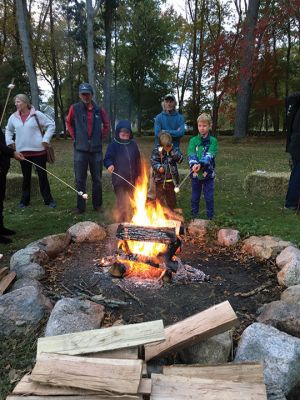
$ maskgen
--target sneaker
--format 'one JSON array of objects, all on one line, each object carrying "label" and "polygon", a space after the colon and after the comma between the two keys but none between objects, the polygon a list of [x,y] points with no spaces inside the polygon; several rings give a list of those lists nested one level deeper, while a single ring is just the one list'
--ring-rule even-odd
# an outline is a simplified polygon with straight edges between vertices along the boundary
[{"label": "sneaker", "polygon": [[56,204],[53,200],[52,202],[50,202],[48,206],[53,209],[56,208]]},{"label": "sneaker", "polygon": [[20,209],[24,209],[26,206],[24,203],[20,202],[18,206]]},{"label": "sneaker", "polygon": [[72,211],[73,214],[83,214],[85,211],[81,209],[77,208],[74,208]]},{"label": "sneaker", "polygon": [[8,229],[4,227],[0,229],[0,235],[8,236],[16,234],[16,231]]}]

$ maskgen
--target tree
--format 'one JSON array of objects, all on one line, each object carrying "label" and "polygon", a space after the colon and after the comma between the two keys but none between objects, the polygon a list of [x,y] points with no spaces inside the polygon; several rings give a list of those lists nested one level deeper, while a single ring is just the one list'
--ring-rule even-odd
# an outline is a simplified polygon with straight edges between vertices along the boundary
[{"label": "tree", "polygon": [[248,129],[248,119],[251,101],[252,89],[252,74],[255,40],[255,31],[258,15],[260,0],[249,0],[248,8],[244,25],[244,29],[242,42],[240,66],[239,76],[240,74],[237,97],[237,102],[235,118],[234,136],[237,138],[242,138],[246,136]]},{"label": "tree", "polygon": [[32,53],[30,43],[28,26],[27,9],[26,0],[16,0],[16,11],[18,27],[20,37],[22,46],[24,62],[26,67],[26,70],[29,80],[31,92],[31,97],[32,103],[38,110],[39,106],[39,93],[36,74],[33,62]]}]

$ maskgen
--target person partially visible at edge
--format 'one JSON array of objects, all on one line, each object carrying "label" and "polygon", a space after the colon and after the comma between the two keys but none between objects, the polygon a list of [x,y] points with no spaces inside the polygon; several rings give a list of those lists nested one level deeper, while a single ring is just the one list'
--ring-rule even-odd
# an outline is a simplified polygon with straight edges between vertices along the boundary
[{"label": "person partially visible at edge", "polygon": [[173,211],[176,207],[176,201],[175,186],[178,186],[179,182],[179,175],[177,167],[177,163],[182,163],[183,157],[179,149],[173,146],[171,135],[169,133],[162,131],[159,136],[159,143],[153,150],[151,156],[151,164],[153,172],[153,175],[156,186],[156,197],[163,206],[167,207]]},{"label": "person partially visible at edge", "polygon": [[198,130],[198,135],[191,138],[188,147],[188,156],[189,164],[192,174],[191,183],[192,181],[192,189],[191,210],[192,218],[197,218],[199,210],[199,204],[202,191],[203,190],[204,197],[206,204],[206,213],[208,219],[212,219],[214,215],[214,189],[215,167],[215,159],[218,149],[218,143],[216,138],[209,133],[211,126],[211,119],[209,115],[203,113],[197,118]]},{"label": "person partially visible at edge", "polygon": [[[166,132],[171,135],[174,148],[180,150],[180,141],[185,132],[185,121],[183,115],[179,113],[176,109],[177,102],[173,94],[167,94],[164,98],[161,104],[162,108],[162,112],[156,115],[154,123],[155,143],[156,147],[159,143],[159,136],[162,131]],[[155,184],[152,174],[152,169],[150,170],[149,183],[148,198],[151,200],[155,200],[156,195]]]},{"label": "person partially visible at edge", "polygon": [[[134,188],[130,185],[135,185],[138,178],[141,174],[141,159],[139,150],[137,144],[133,139],[133,135],[130,122],[127,120],[121,120],[116,127],[114,140],[108,145],[104,160],[104,165],[112,175],[112,183],[116,197],[116,218],[117,222],[127,222],[131,221],[132,213],[130,198],[133,198]],[[114,172],[126,179],[129,183],[113,173]]]},{"label": "person partially visible at edge", "polygon": [[[67,127],[70,135],[74,142],[74,168],[77,191],[86,193],[87,170],[90,169],[92,181],[92,204],[95,211],[101,211],[102,203],[102,143],[109,133],[109,121],[105,110],[93,101],[93,91],[92,86],[88,83],[83,83],[79,85],[79,95],[80,101],[70,107],[66,121]],[[78,214],[85,212],[86,207],[86,203],[82,196],[78,195],[76,208],[73,211]]]},{"label": "person partially visible at edge", "polygon": [[6,179],[7,175],[10,165],[10,158],[14,158],[19,161],[24,160],[24,156],[22,154],[7,146],[6,147],[5,137],[1,128],[0,129],[0,243],[6,244],[12,242],[12,240],[6,236],[15,235],[16,231],[9,229],[4,226],[4,214],[3,216],[5,194],[6,190]]},{"label": "person partially visible at edge", "polygon": [[[49,146],[52,137],[55,131],[55,125],[53,120],[41,112],[36,110],[31,104],[26,94],[17,94],[14,99],[16,108],[16,112],[10,116],[5,130],[6,144],[11,147],[15,148],[17,152],[21,152],[25,158],[41,167],[36,167],[36,171],[38,176],[40,192],[43,198],[45,204],[51,208],[55,208],[56,204],[52,196],[46,170],[47,155],[46,150]],[[30,201],[31,184],[32,164],[25,160],[20,161],[23,176],[22,191],[22,196],[18,207],[23,208],[29,205]],[[45,129],[45,133],[42,135],[40,128]]]},{"label": "person partially visible at edge", "polygon": [[285,201],[285,208],[299,210],[300,202],[300,93],[296,92],[287,98],[286,103],[287,134],[287,139],[286,150],[291,156],[291,173],[289,181],[288,188]]}]

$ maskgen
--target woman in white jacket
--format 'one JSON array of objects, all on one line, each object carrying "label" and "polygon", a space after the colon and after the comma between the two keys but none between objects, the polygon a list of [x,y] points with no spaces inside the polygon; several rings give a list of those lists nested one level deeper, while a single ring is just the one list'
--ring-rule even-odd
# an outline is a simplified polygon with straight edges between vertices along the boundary
[{"label": "woman in white jacket", "polygon": [[[55,131],[55,125],[53,121],[41,112],[36,110],[30,103],[28,97],[24,94],[19,94],[15,96],[14,100],[17,111],[10,116],[6,128],[5,134],[7,146],[15,147],[17,152],[21,152],[25,158],[46,169],[46,165],[47,157],[46,150]],[[20,162],[23,176],[22,191],[22,196],[19,207],[23,208],[29,205],[30,201],[31,182],[32,164],[25,160]],[[49,183],[46,171],[36,167],[36,171],[38,175],[40,191],[46,205],[52,208],[56,208],[56,204],[51,194]],[[40,127],[46,131],[43,136]]]}]

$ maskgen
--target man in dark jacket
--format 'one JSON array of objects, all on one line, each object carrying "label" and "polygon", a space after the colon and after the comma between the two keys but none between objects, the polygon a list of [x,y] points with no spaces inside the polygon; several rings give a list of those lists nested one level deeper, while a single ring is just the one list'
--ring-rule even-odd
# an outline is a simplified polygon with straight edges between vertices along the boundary
[{"label": "man in dark jacket", "polygon": [[299,207],[300,195],[300,93],[295,93],[289,97],[286,102],[287,132],[287,146],[286,150],[290,153],[292,160],[292,168],[287,192],[285,202],[285,208],[292,209],[296,209]]},{"label": "man in dark jacket", "polygon": [[133,198],[134,186],[141,173],[141,162],[139,149],[133,138],[130,121],[122,120],[116,125],[115,138],[109,145],[106,152],[104,160],[104,165],[112,175],[112,182],[117,201],[116,208],[116,219],[118,222],[131,221],[131,205],[129,197]]},{"label": "man in dark jacket", "polygon": [[0,127],[0,243],[5,243],[3,244],[11,243],[11,239],[6,237],[15,234],[16,232],[12,230],[8,229],[4,227],[3,218],[3,205],[5,197],[6,185],[6,178],[10,165],[10,158],[14,157],[17,160],[24,160],[23,154],[15,152],[12,148],[6,146],[5,137]]},{"label": "man in dark jacket", "polygon": [[[76,185],[78,191],[86,193],[86,187],[87,171],[89,166],[92,180],[92,201],[94,210],[100,211],[102,204],[102,143],[104,138],[106,138],[109,132],[109,121],[104,109],[100,107],[92,100],[93,94],[92,86],[88,83],[82,83],[79,87],[79,96],[81,101],[71,106],[66,121],[68,130],[74,142],[74,165]],[[77,206],[73,211],[79,214],[84,212],[86,204],[82,196],[77,196]]]}]

